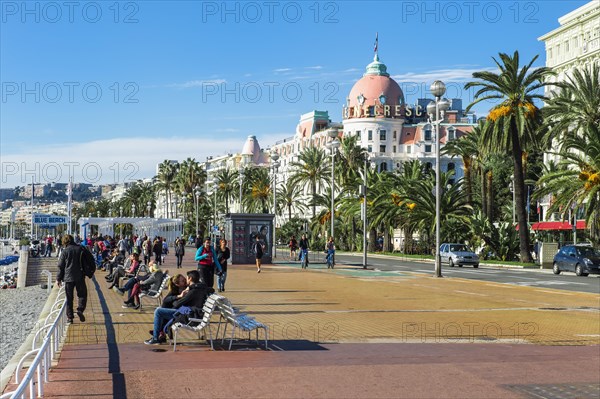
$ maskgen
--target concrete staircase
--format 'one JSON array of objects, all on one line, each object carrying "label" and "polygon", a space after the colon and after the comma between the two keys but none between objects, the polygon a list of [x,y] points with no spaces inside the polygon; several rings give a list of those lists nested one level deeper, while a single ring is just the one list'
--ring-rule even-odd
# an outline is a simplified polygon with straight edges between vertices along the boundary
[{"label": "concrete staircase", "polygon": [[43,283],[47,283],[47,276],[42,275],[41,272],[43,270],[49,270],[52,274],[52,281],[55,281],[58,271],[58,258],[56,258],[56,254],[54,252],[53,257],[39,257],[33,258],[29,257],[28,261],[26,282],[26,286],[38,285]]}]

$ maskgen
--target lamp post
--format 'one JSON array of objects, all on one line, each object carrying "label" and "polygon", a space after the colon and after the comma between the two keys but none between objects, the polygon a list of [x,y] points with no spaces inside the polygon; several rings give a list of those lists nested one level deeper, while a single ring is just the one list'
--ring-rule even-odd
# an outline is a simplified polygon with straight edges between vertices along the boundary
[{"label": "lamp post", "polygon": [[[363,268],[366,269],[367,267],[367,230],[368,226],[367,219],[367,175],[369,164],[368,156],[365,156],[364,168],[363,175],[363,184],[361,187],[361,193],[360,193],[363,197],[363,203],[361,215],[363,222]],[[375,162],[371,162],[370,165],[373,169],[375,166]]]},{"label": "lamp post", "polygon": [[272,244],[273,250],[273,258],[276,258],[276,236],[277,200],[276,196],[277,182],[277,174],[278,168],[280,165],[278,152],[274,152],[271,156],[271,165],[273,169],[273,215],[274,213],[273,226]]},{"label": "lamp post", "polygon": [[213,236],[213,243],[214,241],[216,246],[216,232],[214,227],[217,225],[217,196],[216,198],[218,184],[215,181],[212,186],[213,192],[213,225],[211,229],[211,233]]},{"label": "lamp post", "polygon": [[238,173],[239,185],[239,213],[243,213],[242,193],[244,176],[244,170],[242,166],[240,165]]},{"label": "lamp post", "polygon": [[436,188],[435,192],[436,202],[436,242],[435,277],[442,277],[441,269],[440,250],[440,209],[441,195],[440,182],[441,178],[440,157],[440,125],[443,121],[445,112],[450,106],[450,102],[446,99],[442,97],[446,91],[446,85],[441,81],[435,80],[429,88],[436,101],[431,101],[427,106],[427,111],[430,121],[434,127],[436,144],[436,165],[435,169],[436,181]]},{"label": "lamp post", "polygon": [[151,201],[148,201],[147,204],[147,216],[150,217],[151,215]]},{"label": "lamp post", "polygon": [[135,204],[132,204],[132,217],[135,217],[136,213],[136,208]]},{"label": "lamp post", "polygon": [[331,226],[331,237],[334,237],[334,218],[335,206],[334,202],[335,198],[335,154],[341,143],[338,139],[338,133],[337,129],[328,129],[327,134],[331,140],[326,146],[331,149],[331,158],[332,164],[331,169],[331,208],[330,212]]},{"label": "lamp post", "polygon": [[182,199],[182,223],[183,227],[182,232],[182,237],[186,238],[185,237],[185,225],[186,219],[185,221],[186,213],[185,215],[186,208],[186,204],[187,200],[185,196],[183,196]]},{"label": "lamp post", "polygon": [[198,223],[198,203],[200,194],[200,190],[199,187],[196,187],[194,191],[195,207],[195,213],[196,213],[195,217],[196,221],[195,225],[196,225],[195,235],[197,236],[199,231],[198,228],[199,228]]},{"label": "lamp post", "polygon": [[[121,219],[123,211],[123,207],[121,205],[119,208],[119,216]],[[120,227],[120,235],[122,238],[123,230],[123,224],[121,220]]]}]

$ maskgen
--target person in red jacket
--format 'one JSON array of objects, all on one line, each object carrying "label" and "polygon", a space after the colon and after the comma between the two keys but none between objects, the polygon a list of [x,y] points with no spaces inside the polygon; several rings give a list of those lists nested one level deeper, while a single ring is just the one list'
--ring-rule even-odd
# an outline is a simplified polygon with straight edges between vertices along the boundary
[{"label": "person in red jacket", "polygon": [[215,267],[219,276],[222,271],[222,268],[220,264],[215,250],[211,243],[211,239],[207,237],[204,242],[204,246],[199,247],[195,255],[195,259],[198,263],[198,270],[202,277],[203,282],[210,288],[213,288],[214,282]]}]

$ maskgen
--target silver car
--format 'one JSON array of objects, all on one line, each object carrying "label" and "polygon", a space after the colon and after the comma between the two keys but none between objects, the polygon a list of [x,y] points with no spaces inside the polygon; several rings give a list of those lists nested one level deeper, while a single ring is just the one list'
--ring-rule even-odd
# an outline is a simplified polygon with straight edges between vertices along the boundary
[{"label": "silver car", "polygon": [[464,244],[446,243],[441,245],[440,250],[441,263],[453,267],[457,264],[460,268],[464,265],[471,265],[475,268],[479,268],[479,257]]}]

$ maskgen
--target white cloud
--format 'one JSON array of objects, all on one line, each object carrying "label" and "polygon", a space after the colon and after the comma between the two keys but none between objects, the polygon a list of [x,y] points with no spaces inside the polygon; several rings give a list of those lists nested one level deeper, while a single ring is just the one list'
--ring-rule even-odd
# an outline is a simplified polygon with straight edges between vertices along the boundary
[{"label": "white cloud", "polygon": [[198,138],[166,137],[157,138],[149,137],[128,138],[99,140],[56,145],[43,144],[31,146],[21,153],[2,153],[2,187],[11,187],[30,183],[32,176],[38,183],[67,182],[70,172],[73,173],[75,181],[96,184],[120,183],[154,176],[156,172],[156,165],[166,159],[181,161],[189,157],[203,162],[207,156],[223,154],[225,148],[237,148],[241,150],[245,138],[230,138],[220,137],[217,141]]},{"label": "white cloud", "polygon": [[472,73],[480,71],[496,71],[496,68],[474,68],[470,69],[464,68],[455,68],[453,69],[444,69],[434,70],[418,73],[411,72],[403,74],[393,75],[392,78],[398,82],[432,82],[436,80],[441,80],[445,82],[456,81],[468,81],[472,79]]},{"label": "white cloud", "polygon": [[274,70],[274,72],[280,73],[283,72],[288,72],[293,70],[290,68],[279,68]]},{"label": "white cloud", "polygon": [[318,65],[317,66],[313,66],[305,67],[305,69],[319,70],[323,68],[322,66]]},{"label": "white cloud", "polygon": [[205,80],[193,80],[182,83],[167,84],[167,87],[184,89],[189,88],[202,87],[208,85],[219,85],[228,82],[224,79],[209,79]]}]

